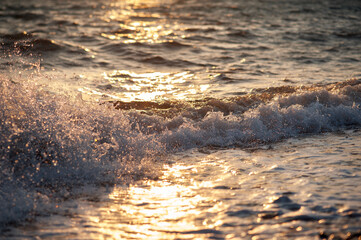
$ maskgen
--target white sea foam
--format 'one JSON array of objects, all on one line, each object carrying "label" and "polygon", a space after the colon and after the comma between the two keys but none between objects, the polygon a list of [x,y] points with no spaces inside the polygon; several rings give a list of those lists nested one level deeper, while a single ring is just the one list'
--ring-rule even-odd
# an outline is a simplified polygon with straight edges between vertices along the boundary
[{"label": "white sea foam", "polygon": [[210,145],[223,146],[235,145],[243,147],[247,147],[262,143],[269,143],[296,136],[303,134],[314,134],[331,131],[336,131],[342,128],[354,126],[359,126],[361,123],[361,114],[360,103],[361,89],[359,85],[352,86],[349,85],[336,91],[316,90],[300,92],[295,93],[286,97],[276,97],[269,102],[261,104],[255,107],[251,107],[242,114],[233,114],[225,116],[222,112],[209,112],[204,118],[199,121],[193,121],[189,120],[185,121],[176,129],[169,130],[162,134],[162,140],[168,147],[173,146],[179,146],[185,148]]},{"label": "white sea foam", "polygon": [[172,118],[164,118],[156,115],[150,116],[132,111],[117,110],[108,105],[101,105],[71,99],[67,97],[50,94],[38,89],[40,86],[31,81],[23,83],[15,83],[2,76],[0,87],[0,199],[0,204],[5,207],[0,216],[0,223],[5,224],[26,218],[39,209],[45,207],[55,199],[61,199],[71,194],[73,188],[88,184],[104,184],[125,183],[139,178],[158,177],[156,163],[162,163],[162,155],[191,148],[209,146],[226,146],[254,147],[305,134],[316,134],[329,131],[335,131],[347,127],[359,127],[361,123],[361,113],[360,104],[361,88],[358,82],[334,89],[328,88],[312,88],[283,97],[279,95],[267,102],[248,106],[248,110],[227,115],[222,112],[210,111],[204,117],[192,119],[185,114]]}]

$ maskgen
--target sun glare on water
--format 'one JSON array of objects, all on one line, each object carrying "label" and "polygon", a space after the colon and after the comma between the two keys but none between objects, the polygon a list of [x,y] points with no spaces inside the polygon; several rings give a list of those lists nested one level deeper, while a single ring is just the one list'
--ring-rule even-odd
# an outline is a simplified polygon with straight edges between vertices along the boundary
[{"label": "sun glare on water", "polygon": [[[187,166],[174,164],[176,165],[166,166],[164,170],[164,176],[160,179],[156,181],[151,180],[146,182],[142,185],[131,185],[125,188],[121,187],[115,187],[108,197],[108,204],[97,214],[89,212],[89,216],[86,221],[91,225],[95,224],[101,231],[104,236],[111,236],[112,238],[137,239],[171,239],[179,237],[181,239],[199,238],[200,234],[203,229],[212,229],[222,224],[222,220],[216,217],[212,219],[204,218],[204,210],[206,209],[207,214],[215,214],[224,208],[223,203],[217,201],[211,196],[203,196],[195,192],[195,189],[206,186],[200,186],[198,181],[191,181],[186,184],[169,182],[169,178],[175,178],[182,177],[184,171],[193,171]],[[207,238],[208,234],[202,233],[202,238]]]},{"label": "sun glare on water", "polygon": [[80,88],[77,90],[85,94],[104,97],[112,100],[131,101],[152,101],[176,99],[178,100],[188,98],[206,92],[210,85],[206,84],[195,85],[192,81],[197,77],[188,72],[178,72],[174,73],[164,72],[153,72],[139,73],[123,70],[117,70],[110,73],[103,73],[103,78],[107,83],[100,86],[101,90],[95,90],[85,87]]},{"label": "sun glare on water", "polygon": [[170,24],[165,17],[166,13],[163,14],[144,11],[139,12],[138,9],[161,7],[168,10],[170,1],[138,1],[123,1],[114,3],[112,10],[108,11],[103,20],[107,22],[110,21],[119,21],[119,29],[111,33],[103,32],[101,36],[112,40],[116,40],[124,44],[141,43],[154,43],[171,42],[177,37],[174,33],[175,28],[176,29],[180,27],[178,25]]},{"label": "sun glare on water", "polygon": [[[191,98],[204,93],[209,89],[210,84],[194,83],[198,80],[196,75],[187,71],[178,71],[170,66],[169,70],[159,69],[157,66],[164,66],[156,61],[163,61],[161,57],[157,59],[143,59],[144,64],[139,66],[139,70],[131,70],[126,68],[102,73],[104,74],[93,77],[102,81],[93,88],[81,86],[77,90],[88,97],[99,100],[118,100],[127,102],[136,101],[151,101],[176,100]],[[103,31],[100,36],[107,39],[115,44],[123,45],[146,44],[150,46],[162,44],[172,44],[178,39],[183,38],[178,33],[181,26],[173,22],[169,22],[167,11],[173,1],[153,0],[144,1],[131,0],[127,1],[121,1],[112,3],[110,8],[103,17],[103,22],[119,22],[117,29],[113,31]],[[163,11],[143,11],[149,8],[161,8]],[[152,67],[152,61],[155,61],[157,65]]]}]

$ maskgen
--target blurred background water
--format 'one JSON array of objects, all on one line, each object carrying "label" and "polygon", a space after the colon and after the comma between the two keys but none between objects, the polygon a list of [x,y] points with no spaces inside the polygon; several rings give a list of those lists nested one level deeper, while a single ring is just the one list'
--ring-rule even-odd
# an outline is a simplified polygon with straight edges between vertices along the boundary
[{"label": "blurred background water", "polygon": [[[242,94],[253,88],[295,84],[321,83],[344,80],[353,77],[359,77],[361,13],[359,1],[251,1],[166,1],[162,0],[140,1],[79,0],[75,1],[11,1],[3,0],[1,8],[1,23],[0,28],[3,50],[17,49],[22,57],[35,56],[41,59],[40,65],[43,71],[61,73],[65,75],[52,80],[75,90],[81,88],[86,93],[91,94],[95,92],[124,100],[155,100],[153,99],[196,97],[200,94],[219,97]],[[2,69],[7,68],[7,62],[3,60]]]}]

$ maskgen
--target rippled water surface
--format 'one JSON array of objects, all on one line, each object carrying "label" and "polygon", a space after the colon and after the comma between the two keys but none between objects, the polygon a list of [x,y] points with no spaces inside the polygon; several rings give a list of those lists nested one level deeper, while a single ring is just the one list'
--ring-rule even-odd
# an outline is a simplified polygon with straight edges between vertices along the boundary
[{"label": "rippled water surface", "polygon": [[19,49],[22,57],[30,55],[42,56],[41,67],[48,72],[54,71],[64,73],[57,78],[63,78],[61,82],[70,81],[68,88],[81,88],[84,93],[128,100],[155,100],[153,99],[196,97],[202,94],[209,96],[224,96],[244,93],[255,87],[267,87],[271,85],[298,84],[338,81],[353,77],[359,77],[361,16],[360,3],[356,1],[251,1],[178,1],[166,0],[142,1],[132,0],[124,1],[96,0],[82,1],[4,1],[0,11],[2,23],[0,27],[4,46],[6,50],[13,47]]},{"label": "rippled water surface", "polygon": [[361,239],[361,154],[360,150],[361,102],[361,2],[349,0],[322,1],[164,0],[86,0],[19,1],[1,0],[0,5],[0,238],[5,239]]}]

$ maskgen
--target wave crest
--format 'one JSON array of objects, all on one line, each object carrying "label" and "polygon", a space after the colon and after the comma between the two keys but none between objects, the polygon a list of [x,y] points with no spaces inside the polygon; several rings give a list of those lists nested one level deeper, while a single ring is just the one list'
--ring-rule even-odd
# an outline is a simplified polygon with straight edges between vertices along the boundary
[{"label": "wave crest", "polygon": [[[206,98],[191,101],[147,102],[115,102],[99,105],[85,102],[80,99],[72,100],[68,97],[57,96],[38,89],[42,87],[31,81],[19,83],[2,76],[0,85],[0,204],[6,207],[0,219],[0,223],[6,224],[14,220],[19,220],[49,203],[49,197],[61,199],[74,188],[87,184],[106,184],[125,183],[141,178],[156,178],[159,174],[157,164],[162,164],[163,155],[186,149],[211,146],[222,147],[238,147],[245,148],[274,143],[283,139],[308,134],[316,134],[348,128],[359,128],[361,124],[361,81],[354,79],[336,84],[257,89],[251,94],[223,99]],[[23,206],[17,203],[23,200]]]}]

